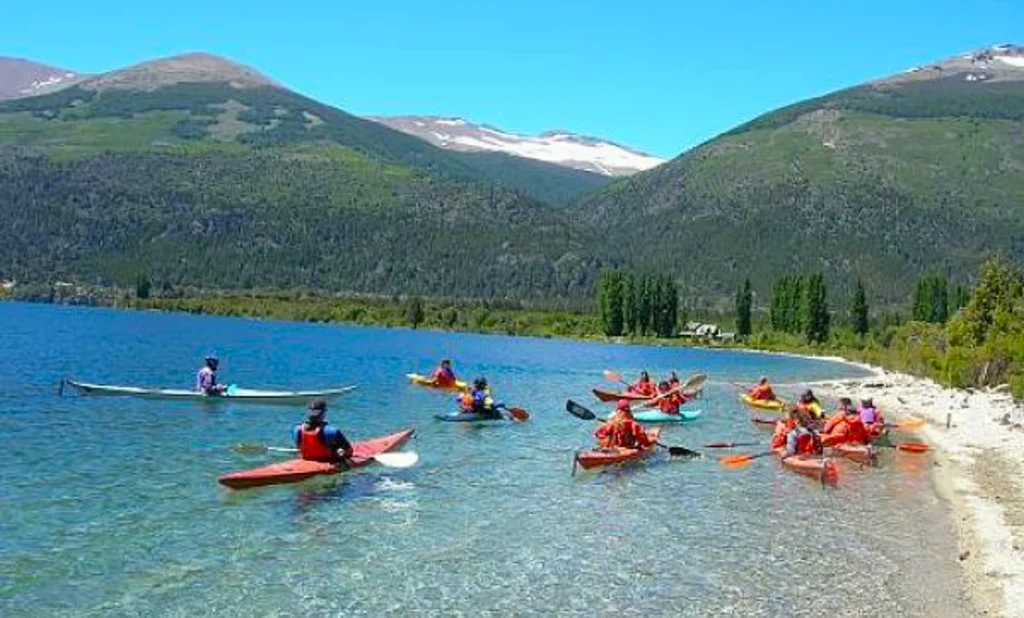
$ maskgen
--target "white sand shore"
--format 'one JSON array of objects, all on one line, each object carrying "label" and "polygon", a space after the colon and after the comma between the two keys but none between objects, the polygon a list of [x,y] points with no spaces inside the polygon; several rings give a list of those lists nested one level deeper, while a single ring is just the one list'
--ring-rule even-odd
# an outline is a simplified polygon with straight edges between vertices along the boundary
[{"label": "white sand shore", "polygon": [[[1015,406],[1009,394],[998,389],[975,391],[947,389],[931,381],[866,365],[860,365],[874,374],[868,378],[814,383],[815,391],[830,398],[848,396],[856,400],[870,396],[891,421],[909,413],[927,419],[930,425],[916,436],[937,447],[934,470],[938,490],[951,503],[960,533],[960,557],[974,603],[982,615],[1024,616],[1024,478],[1024,409]],[[952,424],[947,429],[947,416]]]}]

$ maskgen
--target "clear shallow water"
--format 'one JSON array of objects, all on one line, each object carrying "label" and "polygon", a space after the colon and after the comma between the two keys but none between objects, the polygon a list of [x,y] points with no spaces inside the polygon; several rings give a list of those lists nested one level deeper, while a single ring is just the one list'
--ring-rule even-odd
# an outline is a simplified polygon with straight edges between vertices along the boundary
[{"label": "clear shallow water", "polygon": [[[666,429],[665,442],[699,448],[704,441],[767,439],[748,419],[728,381],[750,381],[763,372],[782,382],[858,375],[854,368],[821,361],[709,351],[273,322],[0,303],[0,614],[14,616],[87,615],[216,616],[385,615],[555,615],[735,616],[824,615],[961,616],[969,613],[958,572],[954,524],[931,488],[929,458],[888,453],[880,469],[863,469],[845,461],[839,488],[826,491],[765,458],[743,471],[724,471],[712,458],[684,463],[661,457],[619,472],[570,476],[573,449],[590,445],[593,426],[563,412],[567,396],[598,409],[588,389],[601,383],[601,369],[711,374],[700,422]],[[359,383],[357,394],[338,400],[328,415],[354,439],[415,425],[420,435],[408,446],[422,455],[418,468],[398,472],[378,467],[300,485],[241,492],[222,490],[214,480],[224,472],[271,463],[271,455],[239,455],[230,448],[241,441],[286,445],[288,428],[303,417],[301,408],[57,396],[56,385],[62,376],[106,383],[188,387],[202,354],[213,347],[222,356],[222,380],[254,387],[309,388]],[[451,397],[406,385],[403,373],[428,370],[445,355],[468,377],[484,372],[503,401],[529,409],[534,417],[527,424],[468,427],[433,421],[432,414],[452,410]]]}]

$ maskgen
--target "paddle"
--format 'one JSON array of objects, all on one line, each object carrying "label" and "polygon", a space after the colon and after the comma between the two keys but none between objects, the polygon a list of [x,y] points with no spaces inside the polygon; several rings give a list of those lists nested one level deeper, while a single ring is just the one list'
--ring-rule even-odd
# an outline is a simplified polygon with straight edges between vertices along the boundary
[{"label": "paddle", "polygon": [[524,422],[530,418],[530,415],[528,411],[522,408],[514,407],[509,408],[503,404],[497,404],[495,408],[501,409],[506,411],[511,419],[520,422]]},{"label": "paddle", "polygon": [[606,369],[603,373],[606,380],[612,382],[618,382],[628,387],[631,386],[624,379],[622,375],[614,371]]},{"label": "paddle", "polygon": [[761,444],[761,442],[713,442],[711,443],[704,444],[704,447],[709,448],[731,448],[745,446],[756,446]]},{"label": "paddle", "polygon": [[901,451],[913,453],[924,453],[931,450],[931,446],[922,442],[908,442],[904,443],[884,444],[876,445],[888,448],[893,448]]},{"label": "paddle", "polygon": [[[566,401],[566,411],[580,419],[589,421],[598,420],[597,416],[590,410],[570,399]],[[656,442],[659,447],[666,448],[669,452],[670,456],[691,457],[700,457],[700,452],[683,447],[666,445],[660,442]]]},{"label": "paddle", "polygon": [[[419,455],[415,452],[404,451],[400,452],[388,452],[376,454],[371,456],[376,462],[386,467],[397,468],[408,468],[413,466],[419,461]],[[251,454],[267,452],[283,453],[287,453],[291,454],[298,453],[298,449],[294,448],[268,446],[258,444],[241,444],[232,448],[237,452]]]},{"label": "paddle", "polygon": [[885,423],[884,427],[903,431],[914,432],[921,430],[928,423],[925,419],[913,416],[907,416],[895,423]]},{"label": "paddle", "polygon": [[751,454],[747,453],[723,457],[719,460],[722,465],[728,468],[740,468],[745,467],[750,464],[753,460],[763,457],[769,456],[774,454],[774,451],[767,451],[761,453]]}]

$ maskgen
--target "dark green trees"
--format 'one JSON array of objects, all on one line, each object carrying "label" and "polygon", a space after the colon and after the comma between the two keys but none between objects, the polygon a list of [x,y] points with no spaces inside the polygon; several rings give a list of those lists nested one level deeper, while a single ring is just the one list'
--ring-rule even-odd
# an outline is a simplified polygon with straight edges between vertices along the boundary
[{"label": "dark green trees", "polygon": [[855,334],[863,336],[867,334],[869,329],[869,320],[868,316],[869,310],[864,287],[862,282],[859,278],[856,285],[852,302],[851,313],[852,326]]},{"label": "dark green trees", "polygon": [[741,337],[746,337],[750,335],[752,331],[751,315],[752,307],[752,290],[749,278],[744,281],[743,286],[737,291],[736,300],[737,330],[737,335]]},{"label": "dark green trees", "polygon": [[912,316],[915,321],[944,324],[949,316],[949,306],[948,281],[942,276],[925,276],[920,279],[915,290],[912,309]]},{"label": "dark green trees", "polygon": [[808,341],[812,343],[823,343],[827,341],[830,333],[830,317],[827,300],[827,289],[823,274],[817,273],[808,278],[806,288],[806,295],[804,329]]},{"label": "dark green trees", "polygon": [[679,310],[678,290],[674,281],[667,275],[637,275],[623,271],[614,270],[601,272],[598,289],[598,298],[602,327],[606,336],[620,336],[628,333],[634,336],[646,336],[650,334],[665,338],[674,336]]}]

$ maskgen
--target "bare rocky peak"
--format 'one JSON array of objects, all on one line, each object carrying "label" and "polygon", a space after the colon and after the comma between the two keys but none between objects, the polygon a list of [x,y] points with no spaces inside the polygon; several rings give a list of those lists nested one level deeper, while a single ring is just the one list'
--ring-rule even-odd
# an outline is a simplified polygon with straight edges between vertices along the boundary
[{"label": "bare rocky peak", "polygon": [[180,83],[211,82],[226,82],[237,88],[251,88],[276,85],[272,80],[254,69],[212,54],[200,53],[191,53],[148,61],[119,70],[109,72],[83,82],[81,87],[93,89],[119,88],[124,89],[151,90]]},{"label": "bare rocky peak", "polygon": [[940,79],[957,76],[961,76],[965,81],[977,83],[1024,80],[1024,45],[1004,44],[964,53],[932,64],[909,69],[900,74],[875,82],[880,85]]},{"label": "bare rocky peak", "polygon": [[5,100],[35,96],[56,91],[77,83],[88,76],[20,58],[0,56],[0,100]]}]

